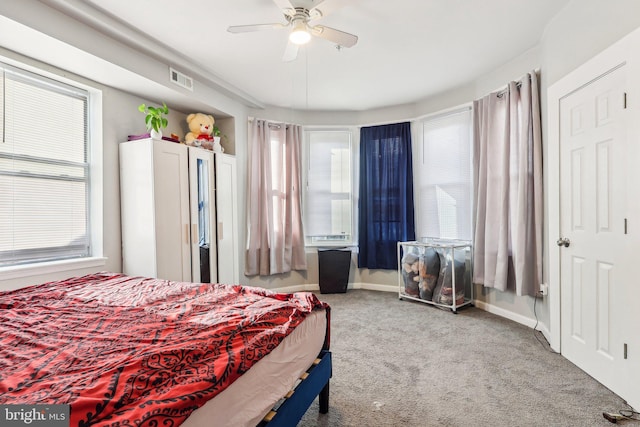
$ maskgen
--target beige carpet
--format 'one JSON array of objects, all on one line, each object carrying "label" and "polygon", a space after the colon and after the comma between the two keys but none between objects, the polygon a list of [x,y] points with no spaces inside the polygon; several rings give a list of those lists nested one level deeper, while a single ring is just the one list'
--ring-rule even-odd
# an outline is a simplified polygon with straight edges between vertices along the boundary
[{"label": "beige carpet", "polygon": [[[360,290],[351,290],[345,294],[318,294],[332,306],[331,348],[333,353],[333,377],[331,381],[330,409],[328,414],[318,414],[317,398],[300,423],[301,427],[384,426],[611,426],[602,416],[603,410],[629,409],[623,400],[561,356],[551,352],[537,341],[532,329],[472,307],[463,308],[457,314],[417,302],[399,300],[397,294]],[[619,421],[619,425],[640,425],[636,422]]]}]

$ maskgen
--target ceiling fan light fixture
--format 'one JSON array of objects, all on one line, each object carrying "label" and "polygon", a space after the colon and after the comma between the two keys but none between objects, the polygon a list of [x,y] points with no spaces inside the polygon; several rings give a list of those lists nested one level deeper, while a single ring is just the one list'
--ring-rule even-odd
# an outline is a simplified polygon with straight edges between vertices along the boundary
[{"label": "ceiling fan light fixture", "polygon": [[311,40],[311,35],[307,28],[307,27],[304,21],[298,21],[294,23],[293,28],[289,36],[289,40],[293,43],[298,45],[302,45],[307,43]]}]

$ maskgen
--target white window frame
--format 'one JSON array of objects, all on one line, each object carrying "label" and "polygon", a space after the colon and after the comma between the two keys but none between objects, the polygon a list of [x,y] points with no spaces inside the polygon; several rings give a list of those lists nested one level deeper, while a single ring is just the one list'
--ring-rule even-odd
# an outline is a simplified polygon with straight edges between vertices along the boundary
[{"label": "white window frame", "polygon": [[[358,199],[357,195],[358,181],[358,133],[355,128],[349,127],[304,127],[304,133],[303,156],[305,166],[303,172],[304,187],[303,198],[303,216],[305,235],[305,246],[310,248],[325,247],[352,247],[356,245],[357,239],[357,213]],[[349,134],[350,143],[351,195],[350,193],[351,215],[351,231],[350,238],[346,239],[337,239],[313,240],[307,235],[308,213],[306,207],[307,206],[309,170],[311,160],[309,146],[310,140],[309,135],[314,132],[341,132]]]},{"label": "white window frame", "polygon": [[439,111],[422,117],[414,122],[415,127],[414,133],[415,139],[414,151],[417,155],[414,156],[414,195],[416,214],[416,239],[421,240],[424,238],[438,238],[441,236],[422,236],[421,233],[426,228],[427,214],[422,210],[421,190],[422,180],[419,174],[423,167],[424,145],[424,128],[426,123],[452,115],[464,112],[469,112],[470,116],[469,127],[469,166],[470,180],[469,199],[468,201],[470,209],[469,213],[468,224],[471,235],[469,240],[473,240],[473,214],[474,210],[473,199],[473,179],[474,175],[473,166],[473,105],[468,103],[448,109]]},{"label": "white window frame", "polygon": [[88,162],[89,168],[89,193],[88,197],[90,245],[90,256],[43,262],[26,263],[0,267],[0,280],[9,280],[76,270],[100,268],[106,264],[107,259],[104,255],[104,245],[103,232],[104,226],[103,203],[103,130],[102,91],[96,88],[63,76],[65,72],[60,70],[58,75],[49,68],[45,70],[43,65],[34,66],[8,57],[0,56],[0,60],[5,66],[12,67],[69,85],[88,92],[87,113]]}]

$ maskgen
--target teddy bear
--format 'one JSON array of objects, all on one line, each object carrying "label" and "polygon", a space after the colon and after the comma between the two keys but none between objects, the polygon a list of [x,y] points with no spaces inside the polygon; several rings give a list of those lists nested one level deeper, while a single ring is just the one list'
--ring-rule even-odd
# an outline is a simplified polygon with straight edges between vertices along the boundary
[{"label": "teddy bear", "polygon": [[419,257],[412,253],[406,253],[401,260],[402,266],[402,275],[405,287],[405,293],[410,296],[419,297]]},{"label": "teddy bear", "polygon": [[213,149],[213,139],[212,135],[214,128],[215,119],[212,115],[208,115],[201,113],[193,113],[188,115],[186,119],[190,132],[185,135],[185,144],[193,146],[201,146],[204,148],[211,150]]}]

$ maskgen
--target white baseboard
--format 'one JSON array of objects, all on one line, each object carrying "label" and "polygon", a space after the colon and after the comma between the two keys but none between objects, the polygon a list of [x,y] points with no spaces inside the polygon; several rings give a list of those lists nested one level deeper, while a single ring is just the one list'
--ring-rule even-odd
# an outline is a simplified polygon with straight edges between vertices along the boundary
[{"label": "white baseboard", "polygon": [[[550,333],[550,332],[547,326],[548,325],[540,324],[539,322],[536,328],[536,329],[540,331],[543,335],[549,344],[550,342],[551,344]],[[556,349],[552,349],[556,351],[558,350]]]},{"label": "white baseboard", "polygon": [[314,292],[319,291],[319,285],[315,284],[304,284],[300,285],[295,285],[283,287],[273,288],[268,289],[275,292],[283,293],[304,292],[302,291],[310,292]]},{"label": "white baseboard", "polygon": [[[362,283],[349,283],[347,290],[352,289],[359,289],[389,292],[398,293],[398,287],[394,285],[387,285],[367,283]],[[270,289],[276,292],[284,292],[286,293],[303,291],[314,292],[319,292],[320,288],[318,284],[303,284],[301,285],[295,285]]]},{"label": "white baseboard", "polygon": [[[550,342],[550,334],[547,325],[540,323],[536,326],[536,320],[510,311],[482,301],[474,300],[473,305],[480,309],[489,312],[516,322],[530,328],[535,328],[543,333],[545,338]],[[359,289],[397,293],[399,288],[394,285],[388,285],[357,282],[359,283],[349,283],[348,289]],[[273,291],[286,293],[303,291],[312,292],[320,292],[319,284],[303,284],[271,289]]]},{"label": "white baseboard", "polygon": [[388,292],[398,293],[398,285],[387,285],[367,283],[363,283],[352,283],[352,289],[359,289],[379,291]]},{"label": "white baseboard", "polygon": [[482,301],[475,300],[474,305],[478,308],[516,322],[528,327],[541,331],[548,342],[550,338],[550,333],[547,326],[539,322],[536,327],[536,320],[521,315]]}]

